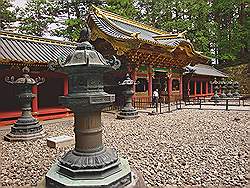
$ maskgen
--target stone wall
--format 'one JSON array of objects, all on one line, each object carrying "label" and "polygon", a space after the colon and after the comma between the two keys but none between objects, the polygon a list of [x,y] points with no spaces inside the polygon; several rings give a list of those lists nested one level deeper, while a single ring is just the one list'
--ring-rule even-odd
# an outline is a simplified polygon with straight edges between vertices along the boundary
[{"label": "stone wall", "polygon": [[233,79],[235,82],[235,80],[239,82],[240,86],[240,93],[245,95],[249,95],[250,93],[250,62],[249,64],[235,65],[237,66],[227,67],[223,68],[223,70],[221,70],[229,75],[229,79]]}]

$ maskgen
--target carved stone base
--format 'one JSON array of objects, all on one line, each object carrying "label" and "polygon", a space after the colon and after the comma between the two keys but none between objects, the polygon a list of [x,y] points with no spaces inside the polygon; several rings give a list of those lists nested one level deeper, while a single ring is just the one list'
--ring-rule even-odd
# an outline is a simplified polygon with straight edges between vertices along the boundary
[{"label": "carved stone base", "polygon": [[13,142],[16,141],[24,141],[33,140],[37,139],[42,138],[46,135],[44,131],[41,131],[41,132],[33,134],[26,134],[20,135],[12,134],[11,132],[4,136],[4,140],[12,142],[13,140]]},{"label": "carved stone base", "polygon": [[233,97],[240,97],[240,94],[238,92],[234,92],[233,95]]},{"label": "carved stone base", "polygon": [[78,152],[74,150],[71,150],[64,154],[59,160],[58,166],[60,167],[58,173],[65,175],[71,178],[72,179],[90,179],[95,178],[95,176],[103,177],[108,176],[113,173],[115,173],[121,169],[115,167],[119,166],[120,162],[117,155],[116,150],[108,148],[104,148],[98,152],[85,153],[83,152]]},{"label": "carved stone base", "polygon": [[215,103],[219,103],[219,101],[220,97],[216,94],[213,96],[212,96],[210,101]]},{"label": "carved stone base", "polygon": [[136,169],[132,169],[132,173],[131,171],[132,178],[131,178],[132,180],[130,184],[124,187],[125,188],[147,188],[147,186],[146,186],[143,178],[141,173],[140,172],[135,170]]},{"label": "carved stone base", "polygon": [[[123,186],[120,187],[124,188],[147,188],[147,186],[146,186],[143,178],[140,172],[133,169],[132,168],[131,175],[131,183],[127,185]],[[44,177],[38,184],[37,188],[46,188],[46,182]]]},{"label": "carved stone base", "polygon": [[220,98],[227,98],[227,95],[225,93],[221,93]]},{"label": "carved stone base", "polygon": [[43,131],[43,127],[35,118],[31,117],[28,118],[22,117],[17,120],[17,122],[11,127],[11,131],[3,138],[7,141],[23,141],[32,140],[44,137],[45,136],[45,132]]},{"label": "carved stone base", "polygon": [[228,98],[232,98],[233,96],[234,95],[230,92],[226,94],[228,95],[227,96]]},{"label": "carved stone base", "polygon": [[[60,168],[59,163],[54,164],[50,169],[46,175],[46,187],[49,188],[66,188],[85,187],[106,188],[110,187],[115,188],[125,187],[127,185],[131,184],[132,180],[131,171],[127,160],[120,158],[122,159],[119,159],[120,164],[117,166],[113,168],[116,168],[120,170],[108,169],[106,172],[104,169],[103,173],[107,173],[110,175],[106,176],[103,176],[99,174],[94,174],[94,168],[90,174],[92,176],[87,179],[73,179],[64,174],[60,173]],[[110,170],[114,172],[113,173],[109,173]]]},{"label": "carved stone base", "polygon": [[122,110],[118,112],[117,117],[117,119],[132,119],[137,118],[139,117],[138,112],[137,110],[133,108],[127,109],[128,108],[123,108]]}]

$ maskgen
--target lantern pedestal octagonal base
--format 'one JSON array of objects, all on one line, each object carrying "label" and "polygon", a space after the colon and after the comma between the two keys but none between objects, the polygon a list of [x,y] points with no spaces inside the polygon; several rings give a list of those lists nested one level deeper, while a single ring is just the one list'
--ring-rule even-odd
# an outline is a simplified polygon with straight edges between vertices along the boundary
[{"label": "lantern pedestal octagonal base", "polygon": [[26,134],[20,135],[11,133],[11,132],[4,136],[4,140],[12,142],[17,141],[24,141],[33,140],[37,139],[42,138],[46,135],[44,131],[42,130],[41,132],[30,134]]},{"label": "lantern pedestal octagonal base", "polygon": [[101,176],[97,174],[93,174],[93,177],[92,177],[88,179],[71,179],[70,177],[66,176],[63,174],[59,173],[60,168],[57,163],[52,165],[52,166],[46,175],[46,188],[71,188],[88,187],[92,187],[96,188],[105,187],[105,188],[112,187],[112,188],[125,187],[133,182],[130,180],[132,180],[131,171],[127,160],[125,159],[120,158],[120,163],[119,167],[121,170],[108,176]]},{"label": "lantern pedestal octagonal base", "polygon": [[31,116],[23,116],[19,118],[18,119],[15,124],[11,127],[11,131],[4,137],[4,140],[9,141],[23,141],[32,140],[44,137],[45,135],[45,133],[43,129],[43,126],[39,123],[37,119]]},{"label": "lantern pedestal octagonal base", "polygon": [[132,119],[137,118],[139,117],[138,112],[137,110],[133,108],[129,109],[124,108],[123,110],[122,108],[122,110],[118,112],[117,117],[117,119]]},{"label": "lantern pedestal octagonal base", "polygon": [[227,95],[224,93],[223,92],[220,96],[220,98],[227,98]]}]

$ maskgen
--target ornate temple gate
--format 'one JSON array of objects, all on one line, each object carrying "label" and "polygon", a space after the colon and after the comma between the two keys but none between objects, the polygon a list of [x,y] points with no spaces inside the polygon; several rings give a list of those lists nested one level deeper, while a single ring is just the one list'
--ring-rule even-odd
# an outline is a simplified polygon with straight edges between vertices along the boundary
[{"label": "ornate temple gate", "polygon": [[[195,64],[203,62],[207,62],[208,58],[195,51],[191,43],[186,40],[183,33],[172,34],[152,27],[147,25],[136,22],[122,17],[104,10],[94,7],[88,18],[88,24],[92,31],[91,38],[96,49],[104,54],[104,57],[109,58],[114,55],[118,55],[122,63],[119,73],[110,73],[106,76],[117,81],[122,80],[126,73],[130,73],[131,77],[138,84],[134,87],[135,93],[134,98],[135,100],[139,99],[146,102],[151,102],[152,94],[155,89],[160,90],[160,96],[169,100],[174,101],[182,98],[183,89],[182,84],[183,67],[184,67],[190,64]],[[113,90],[118,96],[119,91]],[[110,86],[110,82],[105,84]],[[112,85],[118,84],[114,82]]]}]

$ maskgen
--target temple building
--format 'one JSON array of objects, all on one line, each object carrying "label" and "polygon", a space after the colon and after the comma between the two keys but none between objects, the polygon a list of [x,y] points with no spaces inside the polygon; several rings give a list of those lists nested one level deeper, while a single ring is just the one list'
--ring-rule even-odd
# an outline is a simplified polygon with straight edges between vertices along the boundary
[{"label": "temple building", "polygon": [[0,125],[4,125],[14,123],[21,113],[19,106],[16,99],[17,89],[5,82],[5,76],[14,76],[16,79],[22,75],[22,68],[27,65],[31,71],[30,76],[34,78],[39,76],[45,78],[46,82],[38,86],[33,86],[32,93],[37,94],[32,103],[32,112],[34,116],[41,120],[58,118],[67,116],[70,112],[70,110],[58,104],[58,96],[68,94],[68,80],[67,75],[61,73],[49,71],[48,66],[49,62],[56,59],[61,56],[66,56],[72,52],[73,52],[76,47],[76,43],[64,42],[38,37],[26,35],[11,33],[0,31],[0,91],[1,89],[0,96],[1,100],[0,107]]},{"label": "temple building", "polygon": [[[182,75],[184,71],[184,67],[188,65],[194,65],[200,63],[207,63],[208,57],[202,55],[194,49],[192,44],[185,39],[184,33],[170,33],[154,28],[150,26],[133,21],[101,9],[95,7],[88,17],[88,24],[92,31],[91,39],[97,50],[101,52],[107,59],[114,55],[118,56],[122,63],[122,66],[118,73],[109,74],[107,80],[119,81],[128,71],[132,76],[133,80],[137,83],[135,90],[136,91],[135,98],[140,98],[150,102],[152,96],[152,92],[157,88],[160,92],[161,96],[167,96],[171,101],[183,98],[182,97],[183,91],[182,85],[183,79]],[[119,91],[113,87],[113,92]],[[117,85],[117,84],[114,83],[110,86]]]},{"label": "temple building", "polygon": [[[118,105],[121,95],[121,90],[118,85],[119,81],[122,81],[126,73],[130,73],[133,79],[136,83],[134,100],[139,99],[149,102],[151,101],[153,91],[158,88],[161,97],[166,97],[171,101],[184,98],[186,95],[211,94],[211,89],[209,82],[214,77],[224,77],[214,73],[217,72],[207,65],[197,65],[207,63],[209,58],[196,51],[191,43],[185,39],[184,33],[169,33],[135,21],[127,19],[104,10],[95,7],[90,13],[88,17],[87,22],[91,30],[91,43],[95,46],[96,50],[103,54],[105,58],[109,59],[115,55],[121,62],[121,66],[117,71],[110,72],[105,75],[105,90],[116,94],[117,103]],[[49,39],[33,36],[0,31],[0,91],[1,102],[0,109],[0,125],[11,124],[20,116],[20,111],[16,99],[16,88],[4,82],[5,77],[14,75],[16,78],[22,74],[21,70],[24,66],[28,66],[31,70],[30,77],[44,77],[46,82],[38,86],[34,86],[32,90],[37,96],[32,103],[32,114],[41,120],[59,118],[67,116],[72,112],[68,109],[63,107],[58,103],[58,96],[68,94],[68,79],[66,74],[50,71],[48,67],[48,62],[57,60],[60,57],[66,57],[76,49],[76,43]],[[186,71],[186,67],[195,67],[196,71],[191,73]],[[207,72],[200,71],[206,66]],[[209,71],[214,71],[211,76]]]},{"label": "temple building", "polygon": [[207,98],[213,96],[213,89],[211,83],[216,77],[219,80],[223,78],[227,78],[228,76],[224,73],[218,70],[211,66],[202,64],[197,64],[194,66],[190,66],[185,67],[186,71],[184,72],[183,79],[183,99],[192,98],[206,97]]}]

